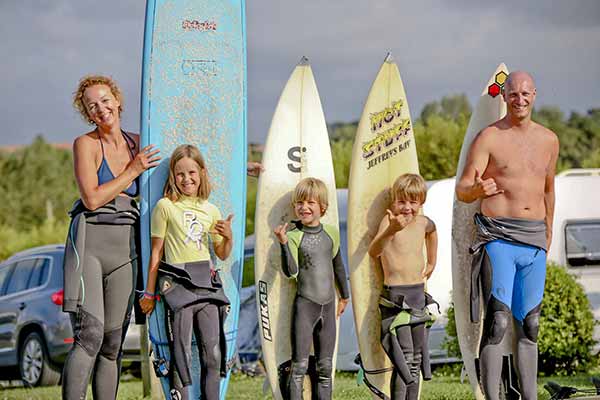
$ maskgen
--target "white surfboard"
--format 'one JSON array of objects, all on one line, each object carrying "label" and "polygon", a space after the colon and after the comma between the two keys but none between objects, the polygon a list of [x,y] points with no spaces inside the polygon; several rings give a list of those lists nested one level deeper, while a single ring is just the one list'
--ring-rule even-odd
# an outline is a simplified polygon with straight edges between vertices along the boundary
[{"label": "white surfboard", "polygon": [[[378,304],[383,282],[383,275],[379,261],[371,258],[368,253],[368,248],[390,203],[389,189],[398,176],[405,173],[419,173],[417,155],[408,105],[403,85],[398,68],[389,54],[380,69],[370,91],[359,123],[353,148],[349,184],[348,219],[348,254],[353,308],[360,353],[365,371],[390,368],[391,364],[380,343],[381,331],[381,321]],[[379,374],[367,374],[367,379],[382,392],[389,396],[391,371]]]},{"label": "white surfboard", "polygon": [[[264,364],[274,398],[281,399],[284,388],[279,388],[278,367],[291,359],[291,335],[292,307],[296,292],[296,282],[284,275],[281,268],[281,256],[280,245],[273,232],[274,227],[296,218],[291,203],[291,195],[297,183],[305,177],[315,177],[324,181],[328,189],[329,208],[321,221],[338,227],[338,214],[335,181],[328,132],[318,92],[308,60],[304,57],[294,70],[282,93],[275,111],[267,139],[262,161],[265,170],[261,173],[258,185],[255,225],[256,229],[255,266],[258,311]],[[310,395],[310,383],[305,379],[305,398]],[[335,369],[336,346],[333,363]]]},{"label": "white surfboard", "polygon": [[[476,399],[483,400],[484,396],[478,382],[478,378],[476,374],[475,359],[479,357],[479,348],[483,324],[483,313],[485,305],[481,304],[480,309],[481,313],[480,322],[476,324],[470,321],[470,300],[471,256],[468,251],[474,240],[476,231],[473,221],[474,214],[480,211],[480,200],[469,204],[461,202],[455,198],[453,210],[452,237],[452,280],[453,286],[452,295],[455,311],[457,334],[465,368]],[[506,106],[501,94],[501,90],[508,75],[508,69],[504,64],[500,64],[485,86],[471,117],[462,146],[456,176],[458,181],[464,170],[468,152],[473,141],[481,130],[503,117],[506,113]],[[512,329],[509,329],[502,342],[505,354],[510,354],[512,350]]]}]

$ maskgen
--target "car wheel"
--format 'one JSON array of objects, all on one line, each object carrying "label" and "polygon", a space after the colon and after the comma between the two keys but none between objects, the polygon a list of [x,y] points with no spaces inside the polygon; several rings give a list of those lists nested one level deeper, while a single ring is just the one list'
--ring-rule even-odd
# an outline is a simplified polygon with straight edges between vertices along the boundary
[{"label": "car wheel", "polygon": [[47,354],[44,341],[38,332],[31,332],[24,340],[19,353],[19,363],[21,378],[25,386],[32,387],[37,386],[57,385],[60,379],[61,375],[60,370],[51,363]]}]

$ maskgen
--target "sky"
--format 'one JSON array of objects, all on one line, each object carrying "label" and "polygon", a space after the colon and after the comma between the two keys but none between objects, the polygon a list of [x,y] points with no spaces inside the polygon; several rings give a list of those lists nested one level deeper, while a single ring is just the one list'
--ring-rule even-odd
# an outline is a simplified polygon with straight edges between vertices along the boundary
[{"label": "sky", "polygon": [[[294,67],[303,55],[309,58],[319,90],[326,119],[329,123],[357,121],[371,84],[387,52],[391,51],[400,69],[413,119],[417,117],[425,104],[448,95],[466,93],[472,104],[499,63],[504,61],[510,70],[527,70],[535,77],[538,92],[537,106],[550,105],[559,107],[567,114],[600,107],[600,0],[471,1],[329,0],[276,1],[272,0],[247,0],[248,137],[250,142],[263,144],[279,96]],[[52,143],[71,143],[74,138],[90,129],[73,109],[70,99],[80,77],[92,73],[109,74],[121,85],[125,99],[122,128],[139,132],[139,109],[145,2],[140,0],[0,0],[0,77],[0,122],[0,146],[30,143],[39,133]]]}]

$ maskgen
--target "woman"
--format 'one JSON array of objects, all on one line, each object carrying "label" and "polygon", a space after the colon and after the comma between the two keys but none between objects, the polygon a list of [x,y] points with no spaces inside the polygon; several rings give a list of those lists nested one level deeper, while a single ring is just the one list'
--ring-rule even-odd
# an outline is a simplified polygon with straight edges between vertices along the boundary
[{"label": "woman", "polygon": [[138,272],[137,239],[139,212],[135,200],[139,187],[137,179],[143,171],[158,165],[160,159],[158,150],[151,145],[139,150],[139,135],[122,131],[120,121],[123,101],[120,89],[111,78],[103,76],[86,76],[80,81],[73,100],[74,106],[88,123],[95,125],[95,129],[77,138],[73,146],[75,176],[81,197],[70,212],[72,219],[65,251],[65,292],[63,311],[71,313],[74,336],[74,345],[67,357],[63,373],[62,399],[84,399],[91,374],[94,399],[116,399],[119,378],[119,370],[122,343],[130,318]]}]

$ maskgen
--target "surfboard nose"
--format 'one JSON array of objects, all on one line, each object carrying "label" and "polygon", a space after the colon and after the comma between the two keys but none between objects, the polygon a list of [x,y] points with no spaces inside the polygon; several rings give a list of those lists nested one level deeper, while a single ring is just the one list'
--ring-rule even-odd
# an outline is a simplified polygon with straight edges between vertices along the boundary
[{"label": "surfboard nose", "polygon": [[305,56],[303,56],[300,61],[299,60],[298,66],[303,66],[310,65],[309,59]]}]

